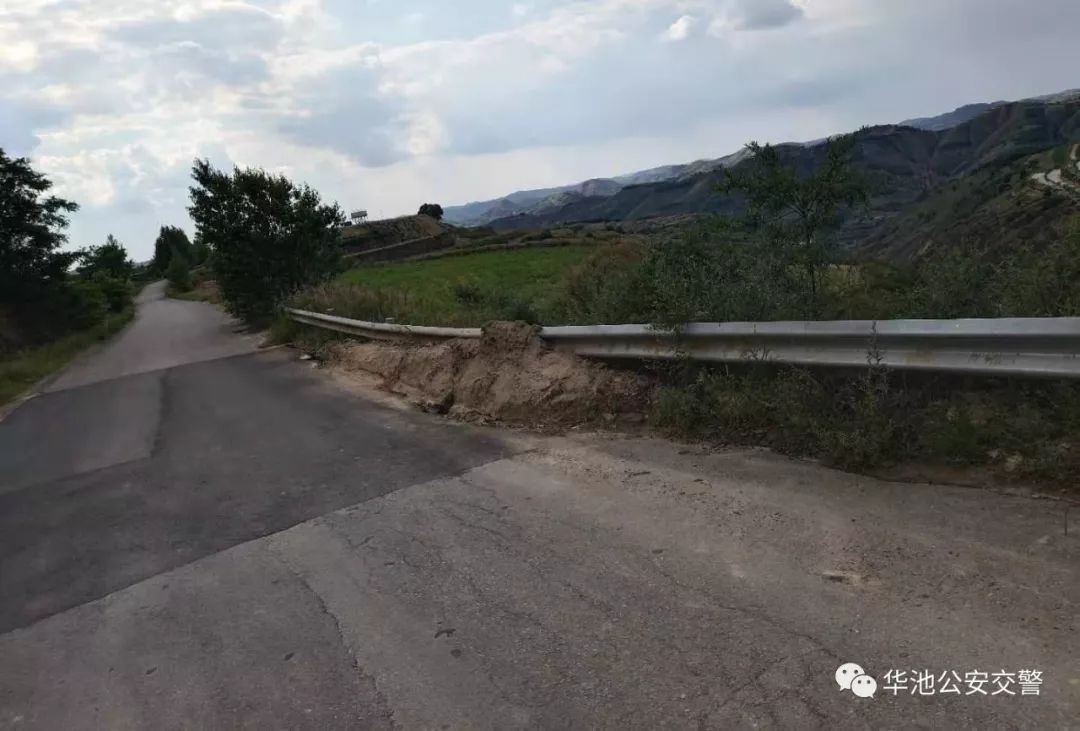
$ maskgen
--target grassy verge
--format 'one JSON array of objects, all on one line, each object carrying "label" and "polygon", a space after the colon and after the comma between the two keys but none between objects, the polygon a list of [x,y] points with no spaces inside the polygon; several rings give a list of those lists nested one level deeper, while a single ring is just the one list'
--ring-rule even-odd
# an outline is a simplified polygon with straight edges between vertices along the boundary
[{"label": "grassy verge", "polygon": [[165,292],[171,298],[185,301],[206,302],[213,304],[222,304],[219,290],[211,283],[204,285],[199,285],[188,291],[182,292],[169,288]]},{"label": "grassy verge", "polygon": [[29,389],[40,380],[64,367],[80,353],[92,345],[106,340],[118,332],[131,321],[134,315],[134,308],[130,307],[122,312],[108,315],[102,323],[90,329],[68,335],[48,344],[24,350],[0,360],[0,405],[8,403]]},{"label": "grassy verge", "polygon": [[[693,321],[767,321],[776,320],[1066,316],[1080,314],[1080,220],[1045,245],[1016,248],[1003,258],[991,259],[979,248],[961,243],[903,267],[874,262],[828,262],[810,280],[789,251],[704,231],[642,245],[633,241],[593,247],[503,251],[358,270],[295,298],[293,306],[367,320],[393,318],[400,323],[473,326],[496,320],[583,324],[641,322],[670,326]],[[1080,384],[905,374],[871,366],[854,372],[820,371],[752,365],[717,369],[684,363],[656,368],[659,384],[650,423],[665,433],[715,442],[767,446],[786,454],[816,457],[838,467],[861,470],[909,464],[989,468],[1008,478],[1067,484],[1080,474]],[[313,346],[337,336],[282,322],[274,328],[278,341],[296,337]]]},{"label": "grassy verge", "polygon": [[213,304],[222,304],[223,301],[219,287],[206,266],[193,269],[190,276],[191,282],[191,288],[183,291],[170,283],[166,288],[166,295],[171,298],[187,301],[207,302]]}]

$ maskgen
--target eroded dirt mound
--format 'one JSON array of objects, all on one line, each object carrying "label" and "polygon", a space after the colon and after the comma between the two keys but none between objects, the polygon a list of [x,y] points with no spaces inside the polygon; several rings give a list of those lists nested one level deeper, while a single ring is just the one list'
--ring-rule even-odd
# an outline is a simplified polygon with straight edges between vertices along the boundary
[{"label": "eroded dirt mound", "polygon": [[565,426],[591,422],[638,421],[646,410],[651,390],[647,380],[638,375],[617,370],[548,348],[530,326],[519,323],[493,323],[485,328],[482,340],[457,340],[434,344],[350,343],[335,346],[328,355],[331,363],[348,370],[361,370],[381,377],[384,387],[418,401],[433,410],[467,416],[476,414],[508,422],[535,425]]}]

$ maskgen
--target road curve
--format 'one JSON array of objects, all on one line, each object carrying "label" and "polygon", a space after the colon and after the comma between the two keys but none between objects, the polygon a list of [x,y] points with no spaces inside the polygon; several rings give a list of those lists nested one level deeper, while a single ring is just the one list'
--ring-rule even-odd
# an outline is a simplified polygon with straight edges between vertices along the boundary
[{"label": "road curve", "polygon": [[254,352],[259,339],[255,335],[238,336],[236,323],[215,307],[208,304],[169,299],[164,296],[165,282],[159,281],[144,288],[137,300],[137,316],[135,322],[103,350],[77,362],[49,385],[46,391],[60,391],[110,379],[180,366],[185,364]]},{"label": "road curve", "polygon": [[[1062,503],[970,489],[880,482],[748,450],[715,451],[653,439],[595,435],[548,437],[464,426],[386,405],[317,371],[287,351],[261,352],[220,313],[207,305],[161,299],[157,287],[145,293],[136,323],[110,346],[80,362],[0,424],[0,729],[464,728],[1070,728],[1080,716],[1078,517]],[[952,694],[913,679],[928,674],[1013,673],[1009,691]],[[833,674],[846,662],[857,663],[880,684],[873,699],[839,690]],[[1039,695],[1022,695],[1016,672],[1040,671]],[[903,670],[909,691],[886,691],[889,670]]]}]

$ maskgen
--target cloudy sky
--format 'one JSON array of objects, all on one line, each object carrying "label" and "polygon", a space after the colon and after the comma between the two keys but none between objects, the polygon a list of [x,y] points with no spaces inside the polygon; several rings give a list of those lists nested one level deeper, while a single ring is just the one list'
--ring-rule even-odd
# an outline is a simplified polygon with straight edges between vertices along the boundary
[{"label": "cloudy sky", "polygon": [[185,211],[190,163],[198,155],[220,166],[262,166],[308,182],[347,209],[366,207],[375,217],[411,213],[425,200],[451,204],[729,153],[747,141],[806,140],[870,124],[944,112],[967,102],[1019,98],[1080,86],[1077,63],[1078,0],[389,0],[0,0],[0,146],[10,154],[27,155],[83,208],[73,219],[71,245],[87,245],[115,232],[139,260],[147,257],[160,224],[191,226]]}]

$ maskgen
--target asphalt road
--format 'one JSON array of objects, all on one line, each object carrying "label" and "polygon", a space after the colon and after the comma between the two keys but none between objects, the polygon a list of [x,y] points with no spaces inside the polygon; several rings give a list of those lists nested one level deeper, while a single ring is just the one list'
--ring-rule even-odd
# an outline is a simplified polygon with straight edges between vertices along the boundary
[{"label": "asphalt road", "polygon": [[[164,300],[156,288],[145,295],[137,322],[112,345],[79,363],[0,423],[0,729],[340,728],[877,728],[1071,728],[1080,718],[1078,518],[1061,503],[968,489],[880,482],[752,451],[711,451],[650,439],[589,435],[555,438],[451,424],[348,389],[285,350],[263,352],[208,305]],[[844,662],[858,663],[880,685],[873,699],[838,690],[833,673]],[[935,674],[934,695],[884,690],[892,669]],[[993,675],[1039,670],[1039,695],[1024,695],[1016,677]],[[975,671],[988,673],[984,696],[963,681]]]}]

